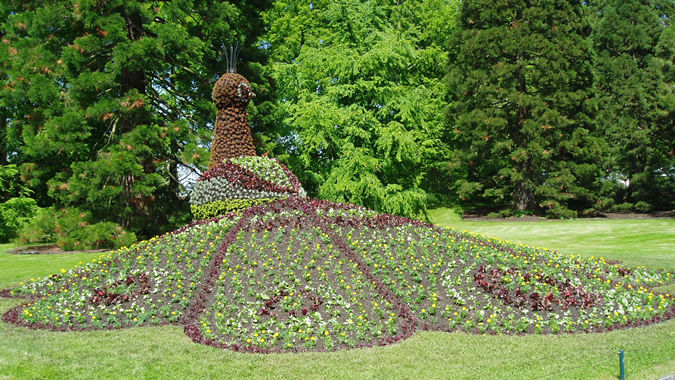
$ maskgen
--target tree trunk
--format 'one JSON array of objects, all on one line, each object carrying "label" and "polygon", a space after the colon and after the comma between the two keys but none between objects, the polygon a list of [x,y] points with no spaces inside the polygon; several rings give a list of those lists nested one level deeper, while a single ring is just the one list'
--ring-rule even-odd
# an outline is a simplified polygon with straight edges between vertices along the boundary
[{"label": "tree trunk", "polygon": [[1,127],[0,128],[2,129],[0,132],[0,166],[8,165],[7,139],[6,133],[7,129],[7,124],[3,119]]},{"label": "tree trunk", "polygon": [[[514,191],[513,207],[514,211],[529,210],[533,210],[537,208],[533,186],[530,176],[533,170],[531,162],[527,159],[521,163],[520,168],[522,179],[517,182]],[[517,117],[517,129],[519,133],[519,146],[526,146],[528,140],[522,131],[525,122],[530,116],[528,106],[519,105]],[[518,79],[517,91],[523,94],[527,94],[527,79],[522,64],[525,58],[522,52],[519,52],[516,57],[516,61],[521,64],[516,75]],[[522,19],[522,12],[518,11],[517,20]]]},{"label": "tree trunk", "polygon": [[[118,201],[131,207],[131,213],[119,216],[118,223],[125,228],[132,225],[132,221],[135,217],[148,215],[150,214],[148,206],[152,202],[154,197],[143,197],[135,193],[133,186],[137,179],[134,175],[123,179],[122,184],[125,190],[121,193]],[[131,69],[123,64],[122,69],[120,85],[120,91],[122,96],[127,95],[131,90],[136,90],[138,94],[146,95],[147,78],[144,70]],[[138,11],[128,12],[128,9],[122,9],[121,13],[126,23],[127,35],[130,41],[136,41],[148,35],[144,29],[142,17]],[[118,134],[121,136],[132,131],[137,125],[141,125],[147,123],[149,115],[141,104],[136,110],[120,120]],[[145,174],[153,173],[157,169],[150,156],[139,161]],[[134,107],[133,104],[127,107]]]},{"label": "tree trunk", "polygon": [[[121,90],[123,95],[135,88],[139,94],[145,94],[146,90],[147,80],[145,72],[141,70],[135,70],[123,69],[121,82],[122,86]],[[123,13],[126,23],[129,40],[136,41],[145,36],[146,36],[143,26],[142,19],[138,12],[127,13],[125,9]]]},{"label": "tree trunk", "polygon": [[514,211],[531,210],[535,210],[539,208],[535,198],[534,189],[532,188],[532,184],[529,177],[532,170],[531,165],[527,162],[523,162],[521,168],[523,177],[516,185],[513,204]]}]

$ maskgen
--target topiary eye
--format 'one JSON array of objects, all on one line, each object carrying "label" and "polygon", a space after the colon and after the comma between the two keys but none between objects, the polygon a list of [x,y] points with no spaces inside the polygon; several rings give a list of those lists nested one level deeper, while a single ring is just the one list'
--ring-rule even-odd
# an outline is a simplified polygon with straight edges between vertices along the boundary
[{"label": "topiary eye", "polygon": [[237,90],[237,94],[239,98],[242,102],[247,102],[250,100],[251,96],[251,92],[250,87],[248,83],[243,82],[238,85]]}]

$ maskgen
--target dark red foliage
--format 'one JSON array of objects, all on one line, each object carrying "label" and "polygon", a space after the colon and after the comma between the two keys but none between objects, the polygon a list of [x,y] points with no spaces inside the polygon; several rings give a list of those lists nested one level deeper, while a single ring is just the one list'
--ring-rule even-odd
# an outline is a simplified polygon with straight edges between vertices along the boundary
[{"label": "dark red foliage", "polygon": [[[93,291],[93,296],[89,299],[94,305],[102,303],[106,305],[118,304],[129,301],[139,295],[148,294],[150,290],[148,273],[141,273],[138,277],[130,276],[123,280],[119,280],[112,284],[101,288],[95,288]],[[122,284],[129,286],[134,284],[138,287],[130,293],[132,295],[117,293],[109,289],[111,289]]]},{"label": "dark red foliage", "polygon": [[[475,283],[487,292],[496,296],[507,304],[511,304],[517,307],[529,306],[533,311],[548,311],[552,310],[554,306],[558,306],[565,311],[571,307],[579,307],[584,309],[588,309],[594,306],[602,300],[600,295],[594,292],[589,293],[584,290],[582,286],[573,286],[568,278],[564,283],[549,276],[536,280],[558,289],[560,293],[560,297],[555,297],[554,293],[549,293],[544,297],[537,292],[526,295],[519,286],[513,292],[505,285],[501,285],[503,275],[513,276],[520,272],[514,268],[510,268],[507,270],[497,268],[493,268],[489,270],[482,264],[473,275]],[[534,276],[532,273],[528,272],[522,275],[524,281],[529,282],[533,280]]]},{"label": "dark red foliage", "polygon": [[130,300],[129,295],[110,292],[104,289],[96,288],[94,290],[94,294],[91,298],[90,301],[94,304],[104,303],[105,305],[109,305],[122,303]]},{"label": "dark red foliage", "polygon": [[295,193],[299,193],[302,188],[301,184],[297,177],[283,164],[279,162],[275,157],[274,160],[278,162],[283,171],[284,172],[291,183],[293,190]]}]

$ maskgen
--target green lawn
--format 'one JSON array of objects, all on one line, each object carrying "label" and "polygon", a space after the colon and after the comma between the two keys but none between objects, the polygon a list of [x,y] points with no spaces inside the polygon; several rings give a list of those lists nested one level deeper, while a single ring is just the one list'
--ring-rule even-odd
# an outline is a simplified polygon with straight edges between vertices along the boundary
[{"label": "green lawn", "polygon": [[566,254],[577,254],[600,257],[620,261],[629,266],[642,266],[675,270],[675,219],[646,219],[624,220],[612,219],[544,220],[537,222],[522,222],[518,221],[500,222],[484,222],[462,221],[456,213],[444,208],[431,210],[429,215],[433,223],[479,233],[519,243],[548,248]]},{"label": "green lawn", "polygon": [[[675,373],[675,320],[643,328],[597,334],[546,336],[479,336],[457,333],[419,332],[406,341],[389,346],[329,353],[279,354],[264,355],[241,354],[192,343],[177,326],[150,327],[113,331],[59,333],[39,330],[35,331],[0,323],[0,379],[12,378],[111,378],[192,378],[326,378],[335,379],[382,378],[422,379],[439,378],[466,379],[486,378],[497,379],[617,379],[619,375],[618,350],[625,350],[628,379],[654,379]],[[649,220],[631,221],[611,220],[524,222],[462,222],[448,209],[429,212],[434,222],[518,242],[555,249],[562,252],[604,257],[628,264],[675,270],[675,220]],[[32,256],[19,256],[0,253],[0,288],[12,286],[23,280],[46,275],[92,259],[97,254],[75,254]],[[21,300],[0,299],[0,314],[17,304]],[[9,246],[0,246],[3,253]]]}]

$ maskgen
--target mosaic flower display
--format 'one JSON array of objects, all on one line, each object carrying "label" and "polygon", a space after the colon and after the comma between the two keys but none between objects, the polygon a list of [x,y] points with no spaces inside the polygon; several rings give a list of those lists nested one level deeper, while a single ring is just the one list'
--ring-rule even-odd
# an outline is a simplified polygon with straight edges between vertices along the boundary
[{"label": "mosaic flower display", "polygon": [[436,226],[414,220],[379,213],[357,206],[291,197],[193,224],[175,232],[102,256],[90,263],[43,278],[32,279],[0,295],[27,298],[27,302],[6,312],[2,320],[24,326],[57,330],[89,330],[178,323],[195,342],[244,352],[324,351],[390,344],[410,336],[417,330],[458,331],[479,334],[553,334],[606,331],[660,322],[675,317],[675,299],[671,294],[659,294],[653,288],[674,282],[671,273],[606,263],[604,259],[570,255]]}]

